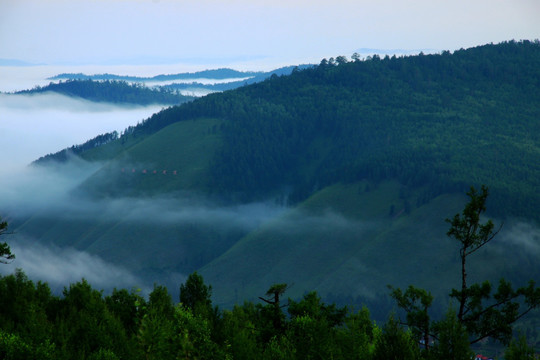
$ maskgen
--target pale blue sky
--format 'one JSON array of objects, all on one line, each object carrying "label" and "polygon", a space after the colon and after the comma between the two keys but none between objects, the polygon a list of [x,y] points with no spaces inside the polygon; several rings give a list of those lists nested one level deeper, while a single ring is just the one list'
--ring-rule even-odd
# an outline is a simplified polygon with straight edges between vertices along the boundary
[{"label": "pale blue sky", "polygon": [[225,64],[244,59],[297,63],[319,60],[323,57],[342,55],[349,56],[359,48],[394,49],[422,49],[451,50],[511,39],[540,39],[540,0],[375,0],[371,1],[359,0],[287,0],[232,0],[228,1],[200,0],[0,0],[0,58],[16,59],[40,63],[122,63],[133,61],[140,63],[208,62]]}]

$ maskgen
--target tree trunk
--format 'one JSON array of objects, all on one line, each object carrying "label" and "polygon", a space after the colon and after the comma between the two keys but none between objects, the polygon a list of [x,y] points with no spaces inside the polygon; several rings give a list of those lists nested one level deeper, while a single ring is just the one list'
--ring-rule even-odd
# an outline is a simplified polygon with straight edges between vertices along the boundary
[{"label": "tree trunk", "polygon": [[466,247],[461,254],[462,272],[462,283],[460,301],[460,306],[458,314],[458,319],[460,323],[463,323],[463,317],[465,309],[465,305],[467,297],[466,290],[467,290],[466,277]]}]

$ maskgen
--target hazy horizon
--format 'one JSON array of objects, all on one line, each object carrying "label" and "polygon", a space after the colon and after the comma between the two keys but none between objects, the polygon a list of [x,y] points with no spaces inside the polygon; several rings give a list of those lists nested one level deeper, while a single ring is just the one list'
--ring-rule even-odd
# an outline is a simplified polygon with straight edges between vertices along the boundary
[{"label": "hazy horizon", "polygon": [[379,2],[342,0],[330,2],[321,0],[257,1],[237,0],[225,2],[206,0],[191,2],[172,0],[48,0],[3,0],[0,5],[0,59],[15,59],[36,64],[97,64],[120,65],[128,63],[161,65],[179,63],[190,65],[213,64],[224,66],[249,63],[270,64],[312,62],[326,57],[349,56],[360,49],[452,50],[508,40],[535,39],[540,37],[540,23],[537,19],[540,9],[540,3],[535,0],[495,1],[482,0],[474,1],[458,0],[450,2],[384,0]]}]

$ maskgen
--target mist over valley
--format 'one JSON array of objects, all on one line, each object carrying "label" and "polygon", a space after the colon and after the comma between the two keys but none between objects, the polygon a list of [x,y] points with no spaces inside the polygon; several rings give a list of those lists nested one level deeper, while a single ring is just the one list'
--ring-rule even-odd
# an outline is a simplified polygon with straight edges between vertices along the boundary
[{"label": "mist over valley", "polygon": [[[534,66],[522,66],[530,72],[508,73],[506,62],[537,64],[537,43],[506,43],[441,54],[347,60],[344,56],[322,61],[318,66],[288,67],[288,71],[233,90],[215,93],[175,106],[144,106],[97,102],[48,92],[41,94],[0,94],[2,151],[10,154],[0,179],[1,214],[15,234],[5,236],[18,258],[0,270],[5,274],[20,266],[32,279],[49,281],[57,289],[83,277],[100,289],[139,287],[148,293],[154,284],[165,284],[176,298],[179,284],[197,270],[213,288],[214,303],[226,307],[261,296],[272,283],[294,284],[287,293],[295,299],[314,289],[329,301],[370,305],[380,319],[389,309],[387,284],[405,287],[412,283],[431,289],[442,305],[448,287],[458,285],[455,245],[445,236],[448,224],[443,221],[461,210],[469,186],[489,185],[488,217],[505,224],[492,247],[478,254],[471,271],[477,279],[497,281],[501,274],[519,283],[540,277],[534,265],[538,254],[538,131],[536,88]],[[519,100],[512,96],[518,78],[522,91]],[[115,131],[119,133],[102,142],[95,136]],[[520,126],[507,127],[508,122],[520,122]],[[512,109],[507,117],[499,108]],[[462,67],[468,60],[477,67]],[[489,57],[493,70],[483,62]],[[460,69],[455,77],[449,69]],[[506,88],[492,85],[505,82]]]}]

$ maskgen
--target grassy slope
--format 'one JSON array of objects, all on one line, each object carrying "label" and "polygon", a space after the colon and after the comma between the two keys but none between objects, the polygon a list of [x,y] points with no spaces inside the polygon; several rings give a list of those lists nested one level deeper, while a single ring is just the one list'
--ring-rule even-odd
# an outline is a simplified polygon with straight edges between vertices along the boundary
[{"label": "grassy slope", "polygon": [[[457,245],[445,236],[448,227],[444,220],[460,211],[466,200],[463,195],[443,195],[420,207],[413,206],[409,213],[401,212],[404,208],[404,199],[400,199],[399,185],[389,182],[366,191],[366,184],[336,185],[322,190],[310,198],[299,207],[245,237],[228,251],[200,270],[207,282],[213,285],[215,298],[225,305],[263,295],[271,284],[284,282],[293,285],[287,295],[296,298],[307,291],[316,290],[323,296],[333,295],[359,297],[372,301],[388,294],[387,285],[403,287],[413,284],[432,290],[440,299],[444,299],[451,286],[457,286],[459,279],[458,250]],[[540,275],[534,272],[519,272],[520,258],[507,258],[500,244],[476,254],[470,265],[471,281],[479,281],[485,279],[496,281],[501,274],[517,271],[512,276],[521,281]],[[408,201],[414,201],[416,194],[408,194]],[[394,214],[390,216],[390,208],[394,204]]]},{"label": "grassy slope", "polygon": [[[105,195],[115,195],[119,192],[124,195],[148,195],[178,191],[195,190],[204,190],[208,181],[208,167],[215,151],[220,145],[220,135],[211,130],[221,122],[214,119],[199,119],[195,121],[188,121],[175,123],[146,138],[139,142],[132,140],[134,144],[128,144],[128,150],[120,152],[89,180],[83,187]],[[103,148],[97,148],[94,153],[86,154],[87,158],[93,160],[102,158],[108,154],[118,151],[120,139]],[[155,169],[158,174],[152,174]],[[165,169],[167,174],[162,174]],[[175,176],[173,171],[178,172]],[[147,170],[146,174],[141,172]]]},{"label": "grassy slope", "polygon": [[[154,219],[143,222],[120,205],[120,216],[111,209],[81,219],[65,218],[43,214],[35,216],[20,227],[21,232],[61,246],[73,246],[99,255],[107,260],[120,263],[136,270],[152,268],[157,269],[190,272],[201,266],[227,249],[235,239],[243,235],[238,229],[225,229],[208,226],[195,226],[189,223],[161,223]],[[123,187],[129,185],[129,192],[122,192],[127,196],[147,195],[149,202],[163,200],[159,195],[165,190],[171,192],[204,188],[210,158],[219,146],[221,138],[210,130],[220,122],[212,119],[176,123],[143,140],[121,146],[117,141],[86,154],[87,159],[97,160],[115,153],[121,154],[106,164],[83,185],[104,196],[121,193]],[[141,174],[141,168],[155,168],[161,171],[157,174]],[[169,171],[166,176],[161,173],[162,169],[177,170],[176,176]],[[174,205],[175,197],[171,195],[164,199]],[[132,167],[138,169],[136,174],[130,172]],[[185,201],[176,206],[190,203]],[[123,166],[126,172],[121,172]]]}]

